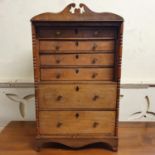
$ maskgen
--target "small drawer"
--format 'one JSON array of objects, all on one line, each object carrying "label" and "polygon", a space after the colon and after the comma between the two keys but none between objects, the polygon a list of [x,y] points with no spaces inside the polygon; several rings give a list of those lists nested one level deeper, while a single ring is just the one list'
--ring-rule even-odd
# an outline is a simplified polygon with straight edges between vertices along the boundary
[{"label": "small drawer", "polygon": [[82,28],[83,27],[73,28],[63,28],[41,27],[42,28],[38,28],[38,37],[41,38],[88,38],[109,37],[114,38],[116,35],[116,29],[112,28],[107,27],[109,28],[104,27],[100,28],[92,28],[88,27]]},{"label": "small drawer", "polygon": [[105,135],[112,136],[114,135],[115,127],[115,115],[116,115],[114,111],[40,111],[39,114],[39,126],[40,134],[44,135],[44,134],[48,135],[53,134],[101,134]]},{"label": "small drawer", "polygon": [[110,52],[114,50],[114,40],[95,41],[64,41],[42,41],[44,40],[40,41],[40,49],[41,53],[45,53],[49,52],[54,53],[77,53],[84,52],[82,51],[88,52],[93,51],[91,52],[100,51],[110,51]]},{"label": "small drawer", "polygon": [[73,80],[97,80],[112,81],[113,79],[113,68],[45,68],[41,69],[41,80]]},{"label": "small drawer", "polygon": [[75,83],[77,84],[68,83],[66,84],[58,84],[46,85],[48,84],[39,85],[38,91],[39,95],[39,105],[40,109],[74,109],[78,108],[83,109],[92,109],[90,110],[97,109],[115,109],[116,107],[117,86],[116,84],[101,84],[103,83],[95,84],[83,84]]},{"label": "small drawer", "polygon": [[40,61],[41,65],[56,65],[60,66],[69,65],[81,65],[85,66],[90,65],[94,65],[92,66],[98,65],[113,66],[114,64],[114,55],[113,53],[109,53],[107,54],[56,54],[50,55],[52,54],[44,55],[40,55]]},{"label": "small drawer", "polygon": [[68,38],[72,37],[75,37],[75,29],[69,29],[59,28],[59,29],[48,27],[41,27],[43,28],[39,28],[38,31],[38,37],[41,38],[66,38],[70,37]]}]

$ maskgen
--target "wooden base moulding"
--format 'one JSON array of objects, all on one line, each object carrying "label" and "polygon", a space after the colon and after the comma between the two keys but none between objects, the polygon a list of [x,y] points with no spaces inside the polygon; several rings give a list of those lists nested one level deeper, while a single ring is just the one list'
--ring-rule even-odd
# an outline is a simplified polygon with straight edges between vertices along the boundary
[{"label": "wooden base moulding", "polygon": [[43,144],[51,142],[54,143],[58,143],[69,147],[73,149],[77,149],[81,148],[90,144],[97,143],[102,143],[107,146],[110,147],[108,148],[114,151],[117,151],[118,145],[118,139],[117,137],[105,138],[97,138],[99,139],[95,138],[41,138],[37,137],[36,140],[36,151],[38,152],[40,151],[42,146],[43,146]]}]

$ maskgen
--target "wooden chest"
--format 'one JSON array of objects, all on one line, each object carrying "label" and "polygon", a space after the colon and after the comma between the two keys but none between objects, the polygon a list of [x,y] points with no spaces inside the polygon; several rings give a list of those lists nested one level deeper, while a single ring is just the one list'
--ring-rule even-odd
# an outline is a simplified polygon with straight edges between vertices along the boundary
[{"label": "wooden chest", "polygon": [[88,9],[84,4],[80,4],[79,8],[75,8],[75,4],[70,4],[61,13],[44,13],[36,16],[31,19],[32,25],[33,47],[34,76],[35,78],[35,92],[36,112],[37,144],[38,150],[44,142],[54,142],[63,144],[75,148],[84,146],[93,143],[103,142],[111,146],[112,150],[117,150],[118,144],[117,129],[118,125],[119,93],[120,87],[121,59],[123,18],[119,16],[111,13],[95,13]]}]

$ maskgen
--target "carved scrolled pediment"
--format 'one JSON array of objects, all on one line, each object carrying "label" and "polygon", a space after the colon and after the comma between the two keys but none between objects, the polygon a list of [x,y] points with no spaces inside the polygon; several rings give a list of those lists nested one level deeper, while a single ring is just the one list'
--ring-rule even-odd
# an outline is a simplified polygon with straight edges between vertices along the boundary
[{"label": "carved scrolled pediment", "polygon": [[123,21],[123,18],[121,16],[111,13],[108,12],[98,13],[91,10],[85,5],[81,3],[78,5],[74,4],[76,3],[70,3],[63,11],[56,13],[50,13],[52,12],[43,13],[33,17],[31,20],[32,22],[43,21],[87,21],[85,20],[90,21]]}]

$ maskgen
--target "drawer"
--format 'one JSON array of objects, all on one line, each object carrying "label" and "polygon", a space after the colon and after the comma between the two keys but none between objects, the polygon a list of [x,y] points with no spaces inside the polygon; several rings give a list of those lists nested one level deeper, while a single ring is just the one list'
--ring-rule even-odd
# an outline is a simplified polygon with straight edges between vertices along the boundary
[{"label": "drawer", "polygon": [[100,84],[102,83],[94,84],[81,84],[77,83],[77,84],[68,83],[66,84],[58,84],[46,85],[48,84],[39,85],[39,91],[38,89],[39,97],[39,105],[40,109],[74,109],[78,108],[83,109],[112,109],[116,108],[117,87],[117,85],[113,84]]},{"label": "drawer", "polygon": [[41,80],[102,80],[109,81],[113,80],[113,68],[44,68],[42,69],[41,70]]},{"label": "drawer", "polygon": [[114,135],[115,125],[115,112],[113,111],[40,111],[39,114],[39,124],[40,134],[47,134],[45,135],[52,134],[102,134],[111,136]]},{"label": "drawer", "polygon": [[116,34],[116,29],[112,28],[104,28],[106,27],[98,28],[88,28],[90,27],[83,28],[85,27],[77,28],[72,28],[72,27],[68,29],[69,28],[62,28],[42,27],[38,29],[38,37],[41,38],[89,38],[106,37],[110,37],[114,38]]},{"label": "drawer", "polygon": [[48,55],[50,54],[42,55],[40,55],[40,61],[41,65],[60,65],[58,66],[65,65],[100,65],[113,66],[114,64],[114,55],[113,53],[110,53],[106,54],[56,54],[50,55],[52,54]]},{"label": "drawer", "polygon": [[114,40],[95,41],[65,41],[67,40],[61,41],[57,41],[41,40],[39,46],[40,44],[40,51],[43,53],[49,52],[50,51],[52,53],[61,53],[65,52],[70,53],[79,53],[85,51],[89,51],[87,52],[94,51],[113,51],[114,49]]}]

